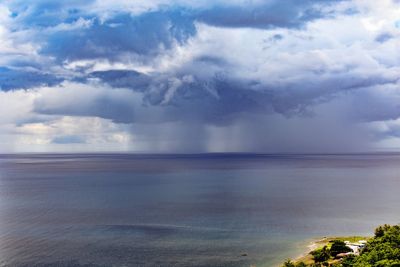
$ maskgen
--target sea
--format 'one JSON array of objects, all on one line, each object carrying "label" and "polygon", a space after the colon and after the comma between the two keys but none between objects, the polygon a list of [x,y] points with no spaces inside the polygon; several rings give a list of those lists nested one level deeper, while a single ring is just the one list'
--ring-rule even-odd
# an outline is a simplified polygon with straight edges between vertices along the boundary
[{"label": "sea", "polygon": [[27,267],[73,266],[86,267],[111,266],[277,266],[288,258],[293,258],[301,254],[310,240],[327,236],[372,235],[376,226],[383,224],[396,224],[400,222],[400,153],[306,155],[283,155],[234,153],[228,154],[155,155],[147,154],[26,154],[0,155],[0,266]]}]

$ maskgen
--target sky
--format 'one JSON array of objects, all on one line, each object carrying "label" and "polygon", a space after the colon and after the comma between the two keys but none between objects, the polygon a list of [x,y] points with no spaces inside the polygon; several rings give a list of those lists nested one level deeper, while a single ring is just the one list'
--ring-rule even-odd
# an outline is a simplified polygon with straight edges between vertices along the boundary
[{"label": "sky", "polygon": [[131,152],[158,153],[247,152],[268,153],[341,153],[379,151],[400,151],[400,0],[198,0],[1,0],[0,5],[0,153],[25,152]]}]

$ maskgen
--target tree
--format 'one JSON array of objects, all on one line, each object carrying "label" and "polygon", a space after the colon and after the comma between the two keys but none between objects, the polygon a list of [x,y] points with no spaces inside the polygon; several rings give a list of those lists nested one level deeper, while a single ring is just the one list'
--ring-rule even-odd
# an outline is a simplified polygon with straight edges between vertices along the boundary
[{"label": "tree", "polygon": [[286,260],[282,266],[283,267],[306,267],[309,265],[307,265],[303,262],[296,263],[296,264],[290,260],[287,260],[287,262]]},{"label": "tree", "polygon": [[375,236],[376,238],[381,237],[385,234],[385,232],[389,230],[391,226],[387,224],[385,224],[385,225],[377,227],[375,230]]},{"label": "tree", "polygon": [[352,250],[348,247],[346,245],[343,241],[339,240],[334,240],[331,247],[330,251],[330,255],[333,257],[336,257],[338,254],[343,253],[351,252]]},{"label": "tree", "polygon": [[360,255],[349,255],[343,258],[340,262],[332,263],[328,263],[329,257],[346,251],[344,242],[340,241],[334,241],[330,251],[326,246],[322,248],[315,250],[310,253],[314,259],[314,263],[307,265],[303,263],[294,263],[289,260],[282,267],[321,267],[325,266],[338,267],[400,267],[400,225],[391,226],[389,225],[385,225],[378,227],[375,231],[375,237],[368,240],[366,247],[362,250]]},{"label": "tree", "polygon": [[312,251],[311,253],[313,256],[314,261],[318,263],[324,262],[328,260],[330,256],[329,252],[329,248],[328,250],[327,246],[324,246],[323,248]]},{"label": "tree", "polygon": [[289,259],[286,261],[285,261],[282,267],[296,267],[294,263]]},{"label": "tree", "polygon": [[355,257],[354,255],[350,255],[345,257],[344,257],[341,262],[341,266],[346,267],[352,267],[354,263]]}]

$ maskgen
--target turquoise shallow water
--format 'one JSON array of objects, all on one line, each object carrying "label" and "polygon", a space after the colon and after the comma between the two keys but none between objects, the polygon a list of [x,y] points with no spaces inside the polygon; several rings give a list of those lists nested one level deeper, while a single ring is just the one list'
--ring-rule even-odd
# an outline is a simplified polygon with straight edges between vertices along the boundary
[{"label": "turquoise shallow water", "polygon": [[371,234],[375,226],[384,223],[398,223],[400,219],[400,154],[342,155],[272,155],[228,154],[179,156],[175,155],[102,155],[98,154],[62,155],[32,155],[0,155],[0,266],[251,266],[273,266],[286,258],[298,254],[304,241],[314,237],[330,235]]}]

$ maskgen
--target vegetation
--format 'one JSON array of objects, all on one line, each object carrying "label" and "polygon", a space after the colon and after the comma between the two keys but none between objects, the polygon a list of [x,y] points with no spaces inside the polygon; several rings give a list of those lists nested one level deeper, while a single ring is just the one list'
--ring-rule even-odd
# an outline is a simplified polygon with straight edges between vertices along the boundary
[{"label": "vegetation", "polygon": [[288,260],[281,267],[317,267],[321,266],[342,267],[400,267],[400,225],[391,226],[389,225],[384,225],[378,227],[375,231],[374,237],[369,239],[364,249],[360,253],[360,255],[348,255],[340,259],[336,259],[336,256],[341,253],[346,253],[351,251],[342,240],[338,239],[334,240],[330,240],[329,244],[315,250],[310,253],[314,261],[305,263],[303,261],[295,262]]},{"label": "vegetation", "polygon": [[323,262],[327,261],[330,257],[330,251],[327,246],[325,246],[321,248],[315,250],[310,253],[313,257],[313,260],[317,263]]},{"label": "vegetation", "polygon": [[346,246],[345,242],[341,240],[334,240],[332,243],[332,245],[329,252],[330,256],[335,257],[339,254],[341,253],[345,253],[353,251],[352,250],[352,249]]}]

